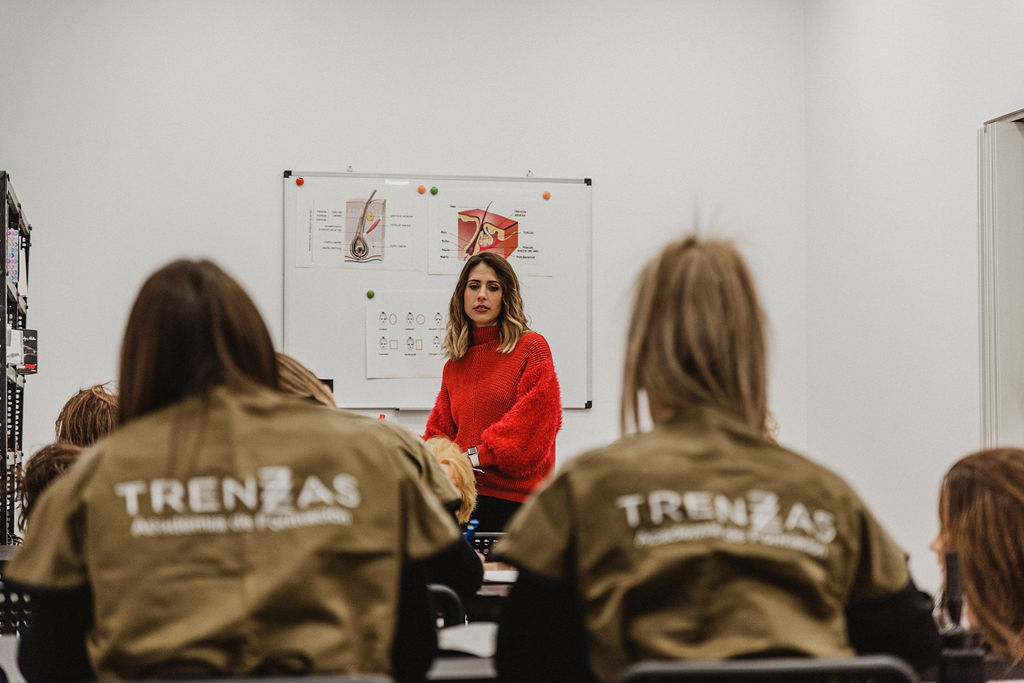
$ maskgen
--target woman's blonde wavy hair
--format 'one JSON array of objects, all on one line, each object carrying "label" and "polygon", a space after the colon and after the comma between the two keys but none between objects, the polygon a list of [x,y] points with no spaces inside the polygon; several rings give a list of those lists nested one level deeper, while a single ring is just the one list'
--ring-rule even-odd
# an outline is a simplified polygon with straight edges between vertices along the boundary
[{"label": "woman's blonde wavy hair", "polygon": [[730,242],[690,236],[667,245],[641,272],[628,333],[621,404],[620,427],[624,433],[640,426],[638,395],[645,391],[655,422],[672,417],[695,405],[711,405],[735,415],[767,438],[766,360],[765,321],[751,275],[742,257]]},{"label": "woman's blonde wavy hair", "polygon": [[958,461],[945,476],[941,490],[940,515],[943,543],[947,552],[956,552],[959,557],[965,602],[973,623],[981,628],[984,639],[996,653],[1012,658],[1016,663],[1024,659],[1024,521],[1024,450],[1013,448],[996,448],[973,453]]},{"label": "woman's blonde wavy hair", "polygon": [[490,267],[494,270],[501,285],[501,308],[496,323],[499,329],[499,352],[508,353],[514,350],[522,336],[530,331],[521,296],[519,282],[514,270],[505,258],[493,252],[483,251],[467,259],[450,300],[448,321],[442,349],[450,359],[457,360],[465,356],[469,346],[471,322],[465,311],[464,296],[471,270],[481,263]]}]

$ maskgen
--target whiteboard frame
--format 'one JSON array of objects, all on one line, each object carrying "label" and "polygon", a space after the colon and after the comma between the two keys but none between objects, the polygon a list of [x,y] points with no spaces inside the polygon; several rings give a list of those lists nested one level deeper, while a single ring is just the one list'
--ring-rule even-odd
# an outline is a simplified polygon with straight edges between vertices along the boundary
[{"label": "whiteboard frame", "polygon": [[[584,271],[585,275],[584,291],[585,343],[586,355],[584,372],[585,394],[582,401],[566,403],[563,397],[563,410],[587,410],[592,407],[593,377],[592,232],[592,182],[590,178],[549,178],[529,176],[520,177],[389,173],[362,173],[351,171],[334,172],[285,170],[283,174],[282,193],[284,242],[282,252],[283,273],[282,282],[281,348],[288,354],[289,279],[294,269],[294,243],[290,241],[293,237],[290,212],[296,208],[294,202],[289,202],[289,182],[296,178],[332,178],[358,180],[365,179],[398,179],[429,183],[441,181],[513,183],[562,184],[584,185],[585,195],[583,225],[584,233],[577,242],[583,246],[585,253]],[[429,411],[434,405],[426,405],[419,401],[404,404],[398,401],[345,401],[343,393],[337,404],[346,409],[364,410]],[[437,389],[442,381],[437,378]]]}]

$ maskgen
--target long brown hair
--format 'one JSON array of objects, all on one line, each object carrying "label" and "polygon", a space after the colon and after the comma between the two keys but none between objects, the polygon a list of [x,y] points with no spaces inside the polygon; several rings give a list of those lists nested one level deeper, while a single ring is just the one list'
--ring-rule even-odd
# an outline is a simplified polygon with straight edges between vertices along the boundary
[{"label": "long brown hair", "polygon": [[1024,451],[1013,448],[998,448],[972,453],[954,464],[944,478],[940,506],[940,519],[945,550],[959,554],[965,601],[973,621],[982,628],[984,637],[994,651],[1018,661],[1024,658],[1024,542]]},{"label": "long brown hair", "polygon": [[465,312],[464,296],[471,270],[481,263],[492,268],[496,274],[501,286],[501,309],[497,321],[500,341],[498,351],[508,353],[514,349],[523,335],[530,331],[521,296],[519,281],[512,267],[505,258],[491,251],[484,251],[470,257],[466,262],[461,272],[449,304],[449,313],[445,338],[441,347],[449,358],[457,360],[465,356],[469,346],[469,331],[472,324]]},{"label": "long brown hair", "polygon": [[119,401],[117,395],[107,390],[106,385],[100,384],[79,391],[67,401],[55,421],[55,431],[56,439],[83,447],[90,445],[114,429],[118,422]]},{"label": "long brown hair", "polygon": [[240,285],[215,264],[207,260],[177,260],[158,270],[147,279],[140,290],[130,313],[121,349],[120,372],[120,419],[121,423],[192,396],[203,395],[218,384],[248,385],[255,384],[277,389],[278,379],[273,346],[269,333],[255,305]]},{"label": "long brown hair", "polygon": [[638,394],[644,391],[652,407],[657,407],[663,417],[677,414],[692,404],[714,405],[735,415],[762,434],[766,434],[766,347],[763,314],[749,270],[734,246],[726,241],[703,240],[690,236],[665,246],[640,274],[627,340],[620,418],[623,432],[640,425]]}]

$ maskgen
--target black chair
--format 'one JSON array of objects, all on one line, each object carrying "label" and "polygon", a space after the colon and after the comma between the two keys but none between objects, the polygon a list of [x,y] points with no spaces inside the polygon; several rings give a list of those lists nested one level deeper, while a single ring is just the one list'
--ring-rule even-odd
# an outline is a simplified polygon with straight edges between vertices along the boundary
[{"label": "black chair", "polygon": [[[395,679],[385,674],[362,673],[340,675],[316,674],[282,677],[230,677],[211,679],[189,679],[191,683],[223,683],[227,682],[240,683],[395,683]],[[179,679],[160,681],[153,681],[150,683],[176,683]]]},{"label": "black chair", "polygon": [[791,658],[730,660],[717,662],[693,661],[644,661],[626,668],[614,679],[614,683],[912,683],[918,683],[919,678],[912,668],[900,659],[884,654],[836,659]]},{"label": "black chair", "polygon": [[464,624],[466,620],[466,613],[461,600],[456,592],[448,586],[440,584],[428,584],[428,590],[431,603],[433,607],[434,613],[437,618],[439,626],[443,627]]}]

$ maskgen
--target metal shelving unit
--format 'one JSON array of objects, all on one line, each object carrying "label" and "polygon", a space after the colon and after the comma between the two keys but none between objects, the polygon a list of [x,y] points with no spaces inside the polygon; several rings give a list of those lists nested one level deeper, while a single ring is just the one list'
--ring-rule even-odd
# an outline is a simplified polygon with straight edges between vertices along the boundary
[{"label": "metal shelving unit", "polygon": [[23,461],[23,418],[25,375],[35,373],[35,364],[10,363],[9,344],[12,330],[22,331],[26,330],[28,305],[27,287],[32,229],[25,216],[6,171],[0,171],[0,196],[2,200],[2,216],[5,240],[3,267],[5,298],[4,333],[0,338],[0,345],[5,362],[6,391],[2,392],[3,407],[1,412],[6,438],[6,455],[2,478],[3,494],[0,500],[0,546],[9,546],[17,542],[16,513],[18,494],[18,473]]}]

